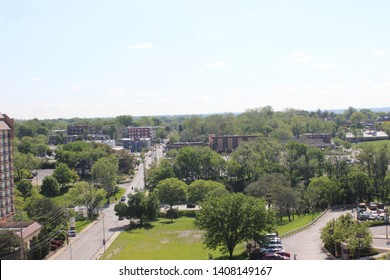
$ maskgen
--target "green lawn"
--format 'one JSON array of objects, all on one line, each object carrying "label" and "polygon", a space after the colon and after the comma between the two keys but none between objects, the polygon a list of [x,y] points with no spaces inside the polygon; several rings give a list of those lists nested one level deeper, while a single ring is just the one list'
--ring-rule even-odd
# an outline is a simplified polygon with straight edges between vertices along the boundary
[{"label": "green lawn", "polygon": [[[100,258],[106,260],[204,260],[208,259],[208,254],[212,254],[214,259],[222,259],[228,257],[222,254],[218,251],[213,251],[206,249],[201,242],[202,232],[194,228],[194,218],[188,217],[182,217],[175,220],[171,223],[169,219],[162,218],[155,222],[152,222],[148,227],[140,228],[133,227],[119,234],[113,243]],[[284,220],[278,224],[283,224],[276,227],[279,234],[298,228],[311,222],[313,215],[302,215],[290,223]],[[245,251],[245,242],[236,247],[235,254],[236,258],[240,258]]]},{"label": "green lawn", "polygon": [[162,218],[155,222],[152,222],[149,227],[139,228],[133,228],[121,233],[114,242],[103,255],[101,259],[124,260],[204,260],[208,259],[208,254],[211,253],[215,259],[221,256],[220,252],[211,251],[203,247],[201,240],[202,232],[194,228],[194,218],[184,217],[175,220],[172,224],[169,219]]},{"label": "green lawn", "polygon": [[312,222],[312,220],[319,216],[322,212],[317,212],[312,215],[313,214],[308,214],[300,215],[300,217],[296,216],[294,220],[290,222],[288,222],[288,218],[287,217],[283,217],[282,221],[278,221],[277,226],[277,230],[279,234],[283,234],[301,227],[306,225]]}]

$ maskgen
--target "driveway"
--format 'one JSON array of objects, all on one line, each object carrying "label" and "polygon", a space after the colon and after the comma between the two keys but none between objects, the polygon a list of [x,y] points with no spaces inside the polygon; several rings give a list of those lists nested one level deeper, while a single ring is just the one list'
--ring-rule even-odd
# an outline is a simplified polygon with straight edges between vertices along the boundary
[{"label": "driveway", "polygon": [[282,239],[282,243],[285,251],[291,253],[291,259],[294,259],[294,255],[297,260],[325,260],[330,259],[328,255],[322,250],[323,243],[320,237],[320,229],[325,226],[327,222],[342,215],[346,213],[351,213],[351,210],[330,210],[322,216],[317,222],[307,229],[291,236]]}]

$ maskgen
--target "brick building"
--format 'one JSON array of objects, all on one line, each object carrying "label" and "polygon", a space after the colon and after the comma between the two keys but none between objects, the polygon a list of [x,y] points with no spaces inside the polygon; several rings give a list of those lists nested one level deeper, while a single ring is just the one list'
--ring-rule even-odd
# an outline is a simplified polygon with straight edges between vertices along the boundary
[{"label": "brick building", "polygon": [[127,132],[128,130],[128,135],[126,135],[126,137],[134,139],[147,138],[151,138],[149,139],[153,140],[156,138],[157,132],[157,128],[159,127],[154,127],[150,126],[146,127],[134,127],[130,126],[132,127],[128,127]]},{"label": "brick building", "polygon": [[215,151],[218,152],[225,152],[229,153],[236,149],[241,141],[247,141],[252,140],[258,137],[259,136],[239,135],[217,136],[214,134],[210,134],[209,137],[209,147]]},{"label": "brick building", "polygon": [[77,135],[90,134],[94,133],[93,128],[92,126],[86,125],[71,125],[67,126],[67,134],[70,135]]}]

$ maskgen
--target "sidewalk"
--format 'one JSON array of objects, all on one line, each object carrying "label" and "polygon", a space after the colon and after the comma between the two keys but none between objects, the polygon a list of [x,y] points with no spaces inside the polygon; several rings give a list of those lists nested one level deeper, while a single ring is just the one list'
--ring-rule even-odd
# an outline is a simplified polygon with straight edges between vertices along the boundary
[{"label": "sidewalk", "polygon": [[[62,254],[64,250],[66,250],[69,246],[69,244],[66,244],[59,249],[54,252],[50,255],[50,252],[49,255],[45,258],[48,260],[54,260],[56,259],[58,255]],[[83,232],[88,230],[95,224],[102,219],[102,215],[100,214],[98,218],[92,222],[81,231],[82,232],[77,233],[77,235]],[[71,240],[72,244],[78,241],[77,236],[73,239]],[[71,238],[70,236],[69,238]]]}]

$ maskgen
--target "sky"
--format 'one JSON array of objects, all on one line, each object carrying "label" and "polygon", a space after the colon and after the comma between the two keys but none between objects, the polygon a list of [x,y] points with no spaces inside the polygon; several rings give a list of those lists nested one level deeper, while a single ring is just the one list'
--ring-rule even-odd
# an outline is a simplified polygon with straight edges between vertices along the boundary
[{"label": "sky", "polygon": [[390,107],[390,1],[336,0],[319,1],[305,0],[239,0],[152,0],[135,1],[131,0],[0,0],[0,112],[16,119],[38,119],[110,117],[121,115],[143,116],[237,112],[271,105],[276,112],[290,108],[306,110],[327,109]]}]

